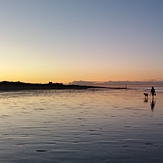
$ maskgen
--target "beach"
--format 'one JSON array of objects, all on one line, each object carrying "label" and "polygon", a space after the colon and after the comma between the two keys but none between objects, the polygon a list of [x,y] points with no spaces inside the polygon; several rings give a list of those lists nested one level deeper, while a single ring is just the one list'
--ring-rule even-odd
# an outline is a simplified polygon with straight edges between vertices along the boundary
[{"label": "beach", "polygon": [[51,162],[62,163],[147,163],[154,163],[152,162],[163,163],[163,158],[162,152],[163,146],[162,132],[163,124],[163,92],[160,87],[153,102],[153,105],[150,95],[147,102],[144,98],[144,92],[149,92],[149,88],[145,89],[116,90],[106,89],[70,90],[33,90],[0,92],[0,163],[32,163],[30,162],[39,163]]}]

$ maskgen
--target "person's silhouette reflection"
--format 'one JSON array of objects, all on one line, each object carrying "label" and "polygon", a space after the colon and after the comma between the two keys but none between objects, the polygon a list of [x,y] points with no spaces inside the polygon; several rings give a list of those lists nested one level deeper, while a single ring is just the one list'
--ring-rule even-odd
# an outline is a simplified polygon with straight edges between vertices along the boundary
[{"label": "person's silhouette reflection", "polygon": [[152,98],[152,101],[150,102],[151,108],[152,113],[154,110],[154,106],[155,108],[156,100],[155,102]]}]

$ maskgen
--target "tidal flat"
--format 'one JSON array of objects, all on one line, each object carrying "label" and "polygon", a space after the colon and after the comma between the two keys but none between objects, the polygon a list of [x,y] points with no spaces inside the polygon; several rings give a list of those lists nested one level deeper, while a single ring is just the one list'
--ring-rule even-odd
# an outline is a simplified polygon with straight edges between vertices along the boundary
[{"label": "tidal flat", "polygon": [[163,157],[162,153],[163,147],[163,141],[162,137],[163,133],[163,92],[158,92],[153,102],[149,96],[148,101],[144,101],[144,90],[109,90],[101,89],[91,90],[40,90],[20,91],[0,92],[0,163],[75,163],[151,163],[155,162],[159,163],[163,163]]}]

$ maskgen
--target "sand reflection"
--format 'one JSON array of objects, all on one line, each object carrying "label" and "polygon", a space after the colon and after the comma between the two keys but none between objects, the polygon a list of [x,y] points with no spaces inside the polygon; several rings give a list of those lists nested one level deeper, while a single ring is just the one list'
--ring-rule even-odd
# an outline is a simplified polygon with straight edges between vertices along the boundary
[{"label": "sand reflection", "polygon": [[[131,90],[119,90],[95,91],[89,90],[87,91],[35,91],[0,93],[0,135],[1,145],[0,162],[24,162],[29,163],[34,162],[38,163],[49,162],[56,162],[63,163],[67,162],[76,163],[83,163],[116,162],[120,162],[124,163],[128,162],[132,162],[136,163],[141,162],[145,163],[152,162],[163,162],[163,156],[159,154],[163,146],[162,132],[163,104],[163,94],[157,94],[157,110],[151,115],[150,107],[152,111],[155,109],[156,101],[149,99],[149,103],[144,103],[142,96],[143,92]],[[123,157],[123,161],[118,159]]]}]

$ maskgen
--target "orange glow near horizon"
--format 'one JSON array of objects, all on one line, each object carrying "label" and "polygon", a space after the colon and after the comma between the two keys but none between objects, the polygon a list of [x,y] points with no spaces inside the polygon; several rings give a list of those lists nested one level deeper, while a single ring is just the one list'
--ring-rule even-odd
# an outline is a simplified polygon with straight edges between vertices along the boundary
[{"label": "orange glow near horizon", "polygon": [[132,72],[127,74],[123,73],[112,72],[95,73],[87,72],[89,73],[79,72],[78,74],[74,73],[64,73],[62,72],[61,74],[57,73],[48,74],[47,72],[41,73],[34,72],[36,73],[31,73],[27,72],[29,73],[16,73],[6,74],[2,74],[0,80],[3,81],[17,81],[35,83],[40,83],[57,82],[66,84],[73,81],[77,81],[81,80],[86,81],[95,81],[99,82],[108,81],[146,81],[150,80],[163,81],[159,74],[155,74],[154,78],[147,76],[150,74],[136,74],[132,75]]}]

